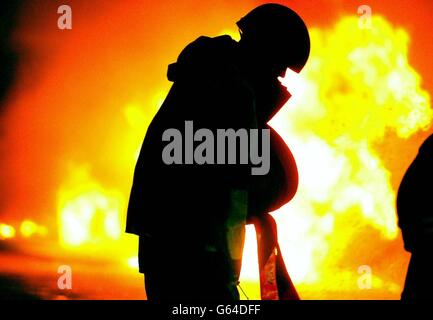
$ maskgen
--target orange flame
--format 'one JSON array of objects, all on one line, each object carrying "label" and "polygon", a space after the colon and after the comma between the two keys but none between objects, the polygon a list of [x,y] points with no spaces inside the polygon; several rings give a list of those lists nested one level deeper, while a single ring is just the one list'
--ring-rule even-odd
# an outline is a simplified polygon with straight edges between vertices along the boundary
[{"label": "orange flame", "polygon": [[[391,271],[392,264],[399,264],[398,269],[405,261],[397,227],[394,207],[395,191],[390,182],[391,174],[383,160],[379,144],[390,131],[402,140],[430,126],[432,115],[429,96],[420,86],[421,78],[408,62],[409,35],[402,29],[395,28],[384,18],[374,15],[371,29],[360,29],[356,17],[343,18],[331,29],[311,29],[312,52],[309,63],[299,76],[288,71],[282,82],[293,95],[283,110],[271,121],[271,125],[281,134],[294,153],[300,171],[300,189],[294,200],[273,215],[277,218],[281,246],[289,271],[303,298],[320,297],[320,292],[356,291],[360,265],[370,265],[373,273],[372,287],[397,298],[403,279]],[[31,122],[33,126],[22,125],[21,130],[13,130],[11,147],[26,155],[31,146],[34,154],[44,154],[43,164],[57,161],[63,174],[64,158],[77,160],[57,191],[57,211],[60,243],[65,247],[113,247],[119,252],[124,252],[125,264],[136,269],[136,239],[122,233],[131,174],[146,128],[166,92],[156,85],[147,85],[146,90],[159,93],[148,102],[141,99],[149,93],[133,94],[142,90],[142,78],[132,71],[112,80],[119,86],[114,93],[108,90],[115,86],[99,87],[99,81],[67,69],[74,55],[76,42],[85,38],[84,47],[94,45],[95,35],[81,38],[78,31],[69,45],[46,73],[51,75],[34,92],[30,90],[17,103],[19,107],[12,106],[8,120],[12,127]],[[249,297],[257,297],[258,272],[254,231],[248,226],[242,274],[244,282],[255,284],[248,293]],[[91,101],[112,109],[108,112],[86,107],[81,99],[69,101],[57,86],[60,77],[71,92],[83,92]],[[24,220],[18,228],[24,237],[45,232],[43,227]],[[99,65],[95,65],[95,74],[107,69],[109,73],[120,68],[108,57]],[[16,228],[8,224],[0,224],[0,239],[16,237]],[[109,185],[102,175],[113,168],[124,175]],[[128,67],[131,60],[140,60],[135,69],[145,69],[150,67],[131,53],[124,61]],[[27,137],[40,130],[38,143],[27,144]],[[53,132],[58,132],[65,146],[54,143]],[[99,52],[89,51],[88,61],[97,61]],[[91,120],[88,125],[82,118],[81,105]],[[111,47],[102,39],[104,58]],[[87,154],[97,148],[103,154],[96,157]],[[89,66],[80,61],[76,70],[85,70]],[[27,179],[27,170],[13,170]],[[170,58],[164,56],[154,65],[160,65]],[[385,257],[398,257],[397,262],[385,261]],[[60,113],[57,105],[59,101],[66,104]],[[46,188],[56,185],[57,180],[51,179]],[[92,169],[101,167],[99,175],[93,174]],[[372,248],[377,251],[378,257],[371,257]],[[36,108],[28,108],[35,101]],[[76,130],[78,122],[83,130]],[[36,170],[41,175],[47,170]]]},{"label": "orange flame", "polygon": [[[390,175],[374,145],[382,140],[387,131],[393,131],[403,139],[429,126],[433,116],[427,93],[420,88],[420,76],[409,66],[407,57],[409,36],[403,29],[394,29],[384,18],[377,16],[373,20],[373,28],[366,30],[359,29],[357,19],[349,17],[340,20],[331,30],[311,29],[312,52],[310,60],[300,76],[289,70],[281,81],[293,95],[283,110],[271,121],[271,125],[281,134],[291,148],[297,160],[300,174],[299,192],[293,201],[274,214],[278,223],[281,246],[290,274],[300,289],[325,287],[329,290],[353,290],[359,277],[358,268],[341,262],[359,228],[378,230],[384,242],[396,239],[398,232],[394,207],[395,193],[390,182]],[[82,170],[76,169],[71,180],[59,193],[59,221],[61,241],[64,245],[81,245],[106,240],[118,240],[122,231],[120,222],[123,218],[125,196],[118,192],[108,192]],[[142,139],[144,123],[149,123],[150,117],[144,113],[141,105],[136,103],[125,106],[125,116],[130,126],[130,154],[125,155],[133,166]],[[256,250],[253,230],[248,227],[242,274],[241,278],[246,281],[255,281],[256,285],[250,288],[250,297],[257,297],[258,276]],[[383,269],[372,277],[373,287],[397,294],[401,288],[401,284],[383,277]],[[128,258],[127,265],[136,268],[136,258]],[[99,225],[100,231],[92,229],[94,225]]]}]

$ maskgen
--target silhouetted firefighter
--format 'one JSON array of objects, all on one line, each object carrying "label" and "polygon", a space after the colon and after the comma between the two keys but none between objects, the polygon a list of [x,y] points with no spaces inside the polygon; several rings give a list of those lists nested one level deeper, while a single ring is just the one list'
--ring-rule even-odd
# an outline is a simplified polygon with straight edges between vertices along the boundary
[{"label": "silhouetted firefighter", "polygon": [[405,286],[402,296],[403,300],[433,299],[433,208],[433,134],[421,145],[418,154],[404,176],[398,192],[397,203],[397,208],[399,219],[399,225],[402,231],[404,241],[405,249],[412,254],[406,278]]},{"label": "silhouetted firefighter", "polygon": [[[177,61],[168,67],[168,79],[174,83],[163,104],[148,128],[137,163],[129,203],[126,232],[139,235],[139,260],[140,272],[144,273],[147,298],[153,300],[198,299],[240,299],[237,288],[244,240],[245,223],[253,223],[257,229],[262,299],[299,299],[285,267],[278,246],[275,222],[268,213],[287,203],[296,194],[298,179],[296,164],[288,147],[274,130],[270,130],[269,171],[264,175],[251,175],[252,163],[223,165],[213,164],[165,164],[162,158],[162,153],[167,144],[162,138],[167,129],[174,128],[183,133],[186,121],[193,121],[194,128],[207,128],[213,132],[219,129],[271,129],[267,123],[291,96],[277,78],[285,73],[287,67],[299,73],[308,59],[310,47],[308,30],[299,16],[289,8],[274,3],[257,7],[237,23],[242,38],[238,43],[228,36],[212,38],[202,36],[187,46],[181,53]],[[192,157],[184,152],[181,157]]]}]

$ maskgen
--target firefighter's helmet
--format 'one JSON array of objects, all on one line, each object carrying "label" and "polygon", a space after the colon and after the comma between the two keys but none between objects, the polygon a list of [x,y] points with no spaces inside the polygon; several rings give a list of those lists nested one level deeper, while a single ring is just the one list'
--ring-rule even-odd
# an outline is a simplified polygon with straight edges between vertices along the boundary
[{"label": "firefighter's helmet", "polygon": [[268,53],[267,57],[273,59],[274,62],[289,68],[299,73],[305,65],[309,55],[310,49],[310,40],[308,31],[304,22],[297,13],[285,6],[277,4],[264,4],[254,9],[237,22],[242,38],[255,42],[256,46],[264,49]]}]

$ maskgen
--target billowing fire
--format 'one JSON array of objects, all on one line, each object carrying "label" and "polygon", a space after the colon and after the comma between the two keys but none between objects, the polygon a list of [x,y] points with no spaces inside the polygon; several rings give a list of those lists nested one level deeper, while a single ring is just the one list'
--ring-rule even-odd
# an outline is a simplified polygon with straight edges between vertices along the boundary
[{"label": "billowing fire", "polygon": [[89,244],[98,245],[102,244],[107,245],[109,240],[120,240],[121,231],[121,214],[123,197],[115,192],[109,192],[105,190],[95,181],[91,179],[88,172],[85,167],[71,168],[71,176],[67,184],[60,189],[59,194],[59,233],[61,243],[66,246],[76,246]]},{"label": "billowing fire", "polygon": [[[409,66],[407,54],[409,37],[403,29],[395,29],[384,18],[374,17],[372,29],[360,29],[356,17],[342,19],[330,30],[311,29],[312,53],[308,64],[300,76],[288,70],[282,82],[293,95],[287,105],[271,122],[292,149],[298,163],[300,175],[300,186],[298,194],[292,202],[274,214],[278,222],[280,243],[290,272],[295,283],[332,287],[341,286],[341,281],[345,281],[352,285],[359,276],[358,269],[346,269],[337,267],[358,229],[371,227],[379,230],[384,239],[395,239],[398,233],[394,208],[395,192],[390,182],[390,173],[382,161],[376,144],[380,143],[387,131],[394,131],[401,138],[405,138],[429,125],[433,115],[428,94],[420,88],[420,76]],[[59,216],[60,238],[63,244],[73,246],[119,239],[124,210],[122,203],[127,195],[111,194],[89,178],[85,170],[76,169],[68,187],[62,187],[59,198]],[[257,279],[258,275],[253,230],[248,227],[248,238],[245,250],[242,278],[246,280]],[[125,115],[131,126],[131,131],[137,133],[133,140],[138,147],[141,140],[142,124],[149,121],[136,103],[125,107]],[[399,284],[375,277],[372,285],[383,286],[394,292],[400,291]],[[127,261],[130,266],[136,267],[133,257]]]},{"label": "billowing fire", "polygon": [[[379,230],[383,239],[395,240],[398,234],[395,209],[395,191],[391,184],[391,175],[382,160],[379,145],[390,130],[403,139],[430,125],[433,116],[428,93],[420,88],[420,77],[408,63],[408,50],[409,36],[404,30],[395,28],[381,16],[374,16],[372,29],[360,29],[356,17],[342,19],[330,30],[311,29],[312,49],[311,59],[300,76],[289,72],[282,81],[294,95],[284,110],[273,120],[272,124],[292,149],[298,163],[300,176],[300,188],[295,200],[275,214],[279,224],[281,245],[290,271],[296,283],[321,283],[329,286],[339,286],[337,266],[344,267],[341,256],[351,250],[350,244],[356,235],[356,229],[371,227]],[[377,279],[375,283],[399,291],[398,285]],[[349,270],[358,278],[358,269]]]},{"label": "billowing fire", "polygon": [[[433,118],[429,94],[421,88],[421,78],[408,62],[409,34],[378,15],[374,15],[371,28],[361,29],[356,16],[342,17],[332,28],[310,28],[312,52],[305,69],[298,75],[288,70],[282,82],[293,95],[288,103],[270,123],[282,136],[290,147],[297,161],[300,177],[299,190],[293,201],[273,214],[277,221],[280,244],[289,272],[298,288],[301,298],[316,298],[399,297],[407,261],[396,222],[395,206],[396,186],[392,181],[392,172],[385,161],[387,149],[382,148],[390,135],[395,145],[428,128]],[[125,214],[133,169],[146,129],[169,88],[162,68],[175,57],[157,55],[151,63],[142,58],[150,44],[145,41],[154,41],[160,50],[166,50],[167,42],[153,39],[147,33],[142,44],[121,28],[130,29],[133,22],[121,15],[131,14],[128,10],[119,10],[110,27],[120,32],[91,33],[86,28],[73,34],[60,56],[47,66],[46,76],[37,89],[18,96],[7,119],[9,126],[21,128],[9,132],[11,154],[22,167],[37,165],[46,170],[25,170],[11,161],[11,167],[17,181],[26,181],[31,174],[38,190],[40,186],[53,202],[57,215],[56,225],[60,246],[66,250],[103,248],[104,254],[130,268],[137,269],[137,239],[124,233]],[[51,225],[32,218],[0,223],[0,240],[13,241],[20,233],[23,238],[56,234]],[[258,298],[258,268],[254,229],[248,225],[241,281],[250,298]],[[378,294],[362,295],[358,281],[366,269],[372,276],[372,286]],[[25,196],[16,196],[14,211],[27,213],[32,204]],[[185,40],[174,38],[170,54],[177,54]],[[98,82],[101,72],[112,75],[106,82]],[[120,50],[113,45],[115,36],[120,38]],[[95,30],[106,22],[102,19],[93,26]],[[74,59],[86,51],[86,60]],[[95,48],[94,39],[100,40],[100,49]],[[26,142],[33,134],[35,143]],[[142,30],[153,34],[146,25]],[[237,34],[232,30],[225,30],[231,35]]]}]

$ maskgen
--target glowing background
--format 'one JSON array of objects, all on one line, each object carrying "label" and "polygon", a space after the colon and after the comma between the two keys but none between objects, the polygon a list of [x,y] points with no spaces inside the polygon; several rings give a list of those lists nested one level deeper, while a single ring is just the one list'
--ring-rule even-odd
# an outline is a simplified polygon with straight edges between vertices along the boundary
[{"label": "glowing background", "polygon": [[[2,129],[0,241],[8,249],[0,251],[0,273],[24,279],[27,289],[38,296],[49,298],[142,298],[142,278],[135,271],[136,238],[123,233],[125,211],[136,157],[148,124],[171,86],[165,77],[167,65],[174,61],[184,46],[200,35],[237,34],[234,22],[260,2],[251,1],[235,4],[228,1],[172,2],[123,1],[116,4],[106,1],[68,1],[73,10],[73,31],[57,30],[57,1],[31,1],[24,8],[14,39],[21,55],[17,79],[9,94],[1,121]],[[409,257],[403,250],[394,210],[395,193],[402,175],[428,132],[432,117],[429,92],[433,92],[432,47],[428,32],[432,27],[429,17],[433,5],[428,1],[368,1],[373,11],[372,29],[360,29],[356,1],[287,1],[305,20],[310,29],[312,45],[311,57],[299,80],[288,74],[283,82],[293,94],[292,99],[271,123],[289,144],[297,160],[300,172],[300,189],[294,201],[275,214],[278,222],[280,241],[287,265],[302,298],[399,298]],[[249,228],[243,273],[246,290],[251,299],[257,296],[255,252],[252,232]],[[71,292],[59,292],[55,287],[59,264],[70,264],[74,273],[74,286]],[[360,291],[358,268],[364,265],[370,266],[373,274],[373,288]]]}]

